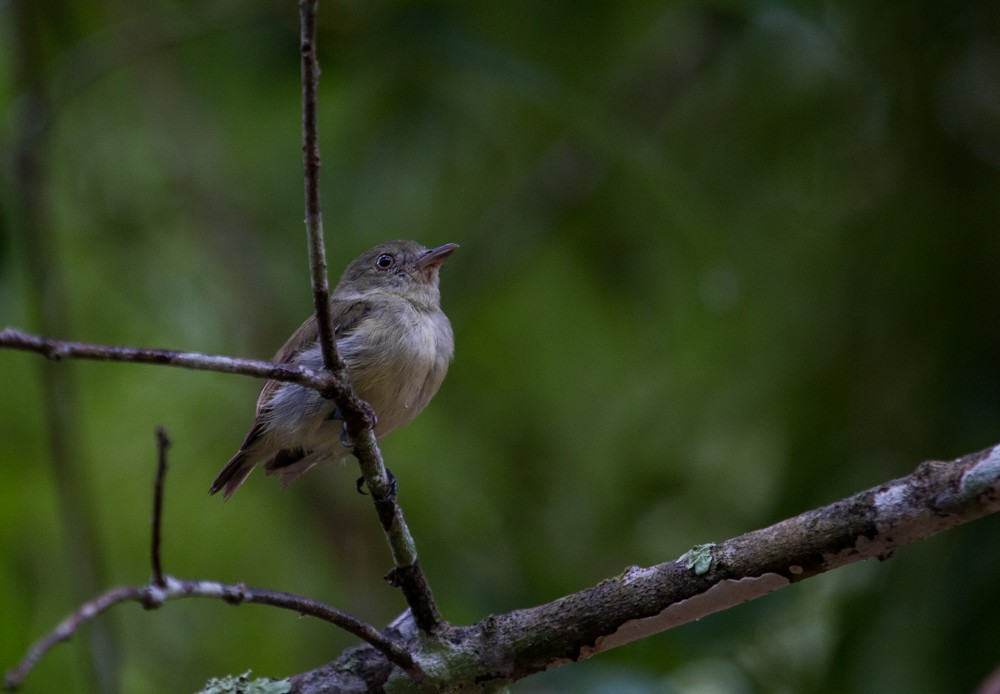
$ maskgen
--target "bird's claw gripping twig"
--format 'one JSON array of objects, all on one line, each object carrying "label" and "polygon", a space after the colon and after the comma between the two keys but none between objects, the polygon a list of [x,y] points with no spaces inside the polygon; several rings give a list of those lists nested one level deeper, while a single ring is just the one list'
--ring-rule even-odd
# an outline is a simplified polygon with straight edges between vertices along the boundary
[{"label": "bird's claw gripping twig", "polygon": [[[386,468],[386,471],[388,479],[388,489],[387,498],[395,500],[398,490],[398,482],[396,477],[390,469]],[[367,495],[363,488],[365,481],[364,477],[359,477],[356,481],[356,491],[360,494]]]}]

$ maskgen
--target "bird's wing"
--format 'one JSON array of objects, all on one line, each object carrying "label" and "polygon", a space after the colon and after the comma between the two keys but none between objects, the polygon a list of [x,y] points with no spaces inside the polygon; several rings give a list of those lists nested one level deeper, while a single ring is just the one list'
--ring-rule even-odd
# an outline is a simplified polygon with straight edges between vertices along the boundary
[{"label": "bird's wing", "polygon": [[[327,455],[300,449],[260,450],[255,445],[266,432],[265,415],[275,391],[282,382],[268,379],[258,397],[255,420],[240,448],[215,479],[210,490],[213,494],[223,489],[227,499],[239,487],[257,464],[264,462],[261,455],[268,460],[266,466],[269,473],[281,471],[285,485]],[[334,331],[336,340],[350,336],[372,311],[372,305],[366,301],[330,301],[330,311],[335,318]],[[312,347],[318,339],[318,331],[315,316],[310,316],[286,342],[273,358],[276,363],[292,363],[303,350]]]},{"label": "bird's wing", "polygon": [[[340,338],[350,335],[371,311],[372,307],[369,301],[361,300],[347,301],[331,300],[330,305],[330,312],[334,319],[334,338]],[[286,342],[273,358],[276,363],[289,363],[305,348],[310,347],[318,341],[318,331],[315,314],[306,320]]]},{"label": "bird's wing", "polygon": [[318,339],[318,332],[315,315],[312,315],[300,325],[300,327],[293,333],[275,355],[273,361],[279,363],[288,363],[292,361],[297,354],[310,345]]},{"label": "bird's wing", "polygon": [[[271,360],[276,363],[285,364],[291,363],[296,355],[302,351],[303,347],[317,339],[318,333],[316,325],[315,316],[310,316],[292,335],[279,350]],[[262,412],[267,409],[276,389],[282,382],[268,379],[262,389],[257,400],[256,413],[254,427],[251,431],[251,435],[255,433],[261,420]],[[242,446],[245,447],[252,441],[251,436],[249,436]]]},{"label": "bird's wing", "polygon": [[[350,335],[371,311],[371,304],[366,301],[342,301],[332,300],[330,304],[331,315],[335,316],[334,333],[335,340]],[[311,346],[318,340],[318,329],[314,314],[306,320],[286,342],[273,358],[275,363],[291,363],[304,348]],[[267,380],[258,398],[257,405],[257,418],[259,422],[261,413],[271,401],[275,389],[281,384],[278,380]]]},{"label": "bird's wing", "polygon": [[336,338],[340,339],[351,335],[361,323],[372,311],[372,304],[368,301],[341,302],[335,301],[331,303],[331,311],[335,318],[334,330]]}]

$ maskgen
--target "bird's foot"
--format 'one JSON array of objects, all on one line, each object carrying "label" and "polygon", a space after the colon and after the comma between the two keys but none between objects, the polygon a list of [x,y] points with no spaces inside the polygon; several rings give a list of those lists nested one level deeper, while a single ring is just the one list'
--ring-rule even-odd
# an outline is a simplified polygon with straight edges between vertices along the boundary
[{"label": "bird's foot", "polygon": [[365,405],[365,417],[366,421],[370,426],[373,430],[377,426],[378,422],[378,415],[371,406],[366,403],[362,403]]},{"label": "bird's foot", "polygon": [[342,426],[340,437],[340,442],[345,448],[352,449],[354,444],[349,435],[347,430],[346,421]]},{"label": "bird's foot", "polygon": [[[388,480],[386,499],[395,500],[398,492],[398,484],[397,479],[390,469],[386,468],[386,472]],[[365,482],[364,477],[359,477],[356,481],[356,490],[359,494],[366,495],[368,494],[363,489]]]}]

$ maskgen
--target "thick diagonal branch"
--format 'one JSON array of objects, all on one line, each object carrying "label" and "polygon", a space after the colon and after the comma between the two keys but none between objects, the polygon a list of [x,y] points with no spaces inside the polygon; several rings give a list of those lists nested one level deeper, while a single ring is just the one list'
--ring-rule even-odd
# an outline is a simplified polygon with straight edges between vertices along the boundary
[{"label": "thick diagonal branch", "polygon": [[[431,692],[437,687],[455,690],[496,687],[551,668],[584,659],[638,639],[673,628],[757,598],[797,582],[866,559],[887,560],[899,548],[1000,510],[1000,449],[1000,445],[949,462],[933,461],[922,463],[911,475],[893,480],[828,505],[723,542],[698,546],[679,558],[649,568],[632,567],[592,587],[539,606],[490,617],[471,627],[453,627],[442,641],[429,646],[411,631],[407,643],[426,672],[443,673],[438,680],[411,687],[408,691]],[[302,694],[336,691],[346,662],[361,663],[350,674],[368,683],[368,692],[389,689],[396,674],[378,654],[353,651],[318,669],[293,678],[293,693]]]}]

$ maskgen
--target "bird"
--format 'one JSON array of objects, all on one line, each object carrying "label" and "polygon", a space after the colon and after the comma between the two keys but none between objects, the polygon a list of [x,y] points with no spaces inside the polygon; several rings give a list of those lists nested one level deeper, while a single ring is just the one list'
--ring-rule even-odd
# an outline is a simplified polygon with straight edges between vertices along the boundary
[{"label": "bird", "polygon": [[[378,439],[411,422],[427,405],[442,384],[454,354],[454,338],[450,322],[440,306],[439,271],[445,260],[459,247],[453,242],[429,249],[414,241],[399,240],[383,243],[363,253],[348,265],[328,300],[337,351],[347,367],[349,380],[359,397],[371,406],[376,416],[374,432]],[[226,500],[240,487],[255,467],[262,464],[267,474],[280,473],[284,487],[321,461],[345,459],[350,453],[342,420],[335,404],[315,390],[293,383],[268,379],[258,397],[254,422],[237,452],[220,471],[210,487],[210,495],[222,491]],[[308,317],[275,355],[274,362],[320,370],[324,367],[315,315]]]}]

